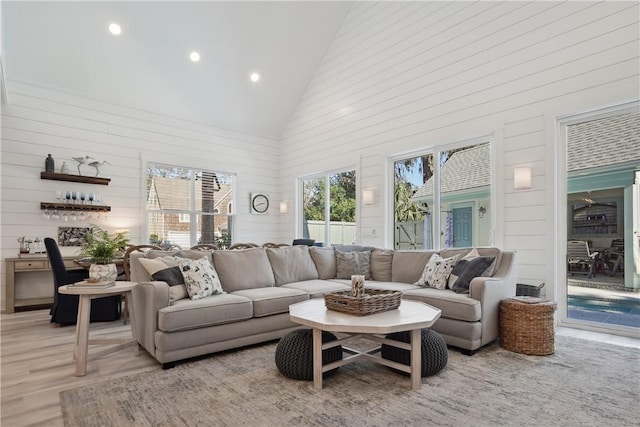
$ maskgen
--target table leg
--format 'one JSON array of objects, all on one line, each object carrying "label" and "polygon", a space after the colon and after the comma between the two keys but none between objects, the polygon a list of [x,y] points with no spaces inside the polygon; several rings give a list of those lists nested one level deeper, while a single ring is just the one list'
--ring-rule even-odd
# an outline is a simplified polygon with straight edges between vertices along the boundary
[{"label": "table leg", "polygon": [[318,389],[322,388],[323,377],[322,368],[322,330],[315,328],[313,330],[313,366],[314,388]]},{"label": "table leg", "polygon": [[419,390],[421,387],[421,329],[415,329],[410,331],[411,340],[411,384],[412,390]]},{"label": "table leg", "polygon": [[77,323],[76,327],[77,335],[77,342],[76,346],[77,350],[76,361],[76,376],[85,376],[86,374],[88,349],[89,327],[90,320],[91,300],[90,295],[81,295],[79,298],[79,303]]},{"label": "table leg", "polygon": [[132,298],[132,292],[125,292],[125,305],[128,309],[129,318],[131,329],[132,337],[134,341],[134,355],[139,357],[139,346],[136,339],[136,334],[135,330],[136,326],[136,322],[135,313],[133,309]]}]

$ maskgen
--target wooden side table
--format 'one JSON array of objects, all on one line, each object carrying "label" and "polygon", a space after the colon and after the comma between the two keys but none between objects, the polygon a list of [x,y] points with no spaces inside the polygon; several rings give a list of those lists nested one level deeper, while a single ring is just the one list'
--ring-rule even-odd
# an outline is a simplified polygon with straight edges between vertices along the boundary
[{"label": "wooden side table", "polygon": [[[114,286],[106,288],[97,288],[75,287],[71,285],[60,286],[59,290],[60,294],[79,295],[79,304],[76,328],[76,339],[73,356],[76,361],[76,376],[86,376],[87,361],[122,349],[130,346],[134,346],[134,353],[137,357],[139,354],[138,344],[135,336],[135,315],[132,302],[132,289],[138,284],[135,282],[117,281]],[[110,339],[90,340],[89,335],[91,300],[97,298],[116,295],[124,295],[128,307],[132,334],[132,339]],[[93,354],[89,358],[88,351],[89,344],[113,344],[110,348],[103,349]]]},{"label": "wooden side table", "polygon": [[557,306],[556,302],[551,301],[541,298],[523,296],[504,299],[500,304],[500,315],[499,322],[501,347],[511,351],[531,355],[549,355],[554,353],[554,313]]}]

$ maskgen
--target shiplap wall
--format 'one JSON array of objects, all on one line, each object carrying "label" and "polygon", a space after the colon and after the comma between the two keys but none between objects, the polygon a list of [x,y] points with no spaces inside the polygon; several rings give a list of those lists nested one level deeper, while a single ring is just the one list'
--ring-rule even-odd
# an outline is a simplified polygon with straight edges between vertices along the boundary
[{"label": "shiplap wall", "polygon": [[[18,253],[18,238],[22,236],[36,237],[57,236],[58,226],[86,226],[91,222],[110,230],[129,228],[132,242],[139,243],[146,239],[142,234],[144,221],[143,162],[150,161],[232,173],[236,174],[237,188],[234,209],[237,213],[234,240],[256,242],[279,241],[279,211],[272,207],[268,215],[249,215],[249,193],[258,191],[270,193],[276,206],[280,196],[277,185],[279,161],[278,141],[210,127],[205,125],[103,103],[22,83],[8,81],[10,104],[2,105],[1,180],[2,201],[1,236],[1,258],[16,257]],[[70,222],[43,219],[40,201],[56,202],[56,189],[101,192],[105,204],[113,207],[106,219]],[[88,155],[112,163],[102,167],[100,176],[112,178],[109,186],[41,180],[40,172],[44,170],[44,159],[50,152],[54,158],[58,173],[64,159],[74,174],[77,164],[71,157]],[[4,310],[5,266],[2,262],[2,306]],[[61,248],[64,255],[74,255],[77,248]],[[95,174],[94,168],[83,166],[83,174]]]},{"label": "shiplap wall", "polygon": [[[496,203],[493,213],[496,226],[495,245],[519,252],[518,277],[523,283],[547,281],[547,294],[553,296],[554,230],[555,117],[639,97],[638,2],[453,2],[375,3],[365,2],[353,6],[288,125],[282,141],[281,189],[295,198],[296,176],[356,164],[360,187],[376,189],[376,204],[359,209],[360,243],[391,247],[388,219],[388,157],[400,153],[447,144],[483,135],[493,142]],[[513,190],[513,166],[530,165],[533,169],[533,189]],[[285,216],[284,229],[295,233],[295,209]]]}]

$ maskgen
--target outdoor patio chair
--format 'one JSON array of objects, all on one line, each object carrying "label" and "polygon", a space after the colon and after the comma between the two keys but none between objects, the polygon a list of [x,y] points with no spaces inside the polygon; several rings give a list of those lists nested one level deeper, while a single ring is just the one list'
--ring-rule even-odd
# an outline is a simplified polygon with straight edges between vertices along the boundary
[{"label": "outdoor patio chair", "polygon": [[618,270],[624,272],[624,239],[613,239],[611,244],[611,248],[607,255],[606,264],[609,270],[609,275],[614,276]]},{"label": "outdoor patio chair", "polygon": [[581,274],[588,274],[588,278],[595,277],[595,264],[598,256],[598,252],[591,252],[586,241],[580,241],[574,240],[567,243],[567,253],[568,273],[572,275],[576,273]]}]

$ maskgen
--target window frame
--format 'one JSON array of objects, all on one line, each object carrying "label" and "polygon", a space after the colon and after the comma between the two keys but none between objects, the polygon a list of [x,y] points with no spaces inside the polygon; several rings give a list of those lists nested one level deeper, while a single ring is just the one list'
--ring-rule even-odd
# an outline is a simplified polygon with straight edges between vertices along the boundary
[{"label": "window frame", "polygon": [[[497,184],[502,175],[498,172],[496,150],[497,141],[501,138],[495,132],[471,137],[452,142],[426,147],[394,154],[387,156],[386,197],[386,209],[387,213],[385,223],[385,233],[386,237],[385,246],[391,248],[395,248],[395,214],[395,162],[414,157],[433,155],[435,160],[440,158],[440,152],[478,145],[485,143],[489,144],[490,168],[490,177],[489,181],[490,191],[489,197],[491,208],[489,217],[491,221],[489,241],[489,245],[494,246],[501,244],[501,234],[496,231],[501,227],[497,224],[498,196],[499,189]],[[434,204],[432,210],[432,224],[441,224],[441,166],[439,161],[434,161],[433,181],[434,185]],[[440,233],[440,227],[433,226],[432,231],[432,238],[433,246],[432,250],[436,251],[444,249]],[[478,221],[474,214],[474,229]]]},{"label": "window frame", "polygon": [[[196,199],[195,195],[196,189],[195,185],[197,173],[206,172],[229,177],[231,181],[232,193],[230,204],[235,205],[237,189],[237,174],[223,171],[216,171],[205,168],[194,166],[185,166],[181,164],[172,164],[169,162],[142,159],[142,189],[141,196],[143,209],[142,210],[144,235],[141,240],[149,244],[150,228],[150,215],[153,213],[161,215],[166,213],[182,215],[189,215],[189,233],[190,247],[194,245],[198,244],[198,215],[224,216],[227,217],[227,222],[229,231],[232,237],[235,236],[236,226],[235,213],[229,212],[225,214],[213,213],[205,213],[200,210],[196,210]],[[171,168],[178,168],[191,171],[190,185],[189,187],[190,207],[188,211],[172,209],[162,210],[149,209],[147,202],[147,180],[148,176],[147,169],[152,166]]]},{"label": "window frame", "polygon": [[333,244],[330,239],[330,189],[329,180],[332,175],[348,172],[354,172],[356,181],[355,197],[356,201],[355,217],[356,227],[356,244],[359,240],[360,228],[359,224],[360,222],[359,214],[361,205],[360,188],[360,174],[357,165],[352,165],[307,175],[298,176],[297,180],[296,201],[296,230],[295,232],[296,238],[301,238],[304,234],[304,181],[323,178],[326,179],[325,192],[325,209],[324,214],[325,220],[323,245],[328,246]]}]

